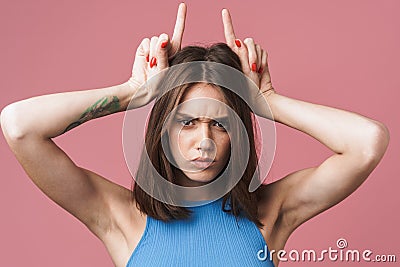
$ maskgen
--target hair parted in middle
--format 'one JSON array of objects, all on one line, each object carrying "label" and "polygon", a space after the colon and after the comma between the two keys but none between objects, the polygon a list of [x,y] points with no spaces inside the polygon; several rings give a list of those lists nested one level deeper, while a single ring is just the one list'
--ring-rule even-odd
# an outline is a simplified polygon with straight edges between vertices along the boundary
[{"label": "hair parted in middle", "polygon": [[[255,125],[255,116],[244,100],[234,92],[222,86],[217,86],[210,81],[217,81],[220,74],[217,70],[205,65],[200,72],[197,70],[195,75],[205,81],[219,89],[230,108],[235,112],[242,122],[247,133],[235,133],[235,126],[231,130],[231,145],[240,153],[230,153],[230,161],[235,162],[229,166],[241,168],[245,171],[237,184],[227,193],[223,196],[222,211],[233,214],[238,219],[242,214],[261,228],[258,211],[259,193],[262,186],[253,192],[247,191],[253,176],[259,178],[258,159],[256,147],[259,139]],[[146,149],[149,156],[145,156],[146,151],[142,152],[135,180],[140,179],[140,184],[145,183],[153,190],[159,190],[154,183],[155,171],[169,182],[176,184],[177,173],[182,171],[174,166],[168,159],[162,146],[162,135],[169,135],[163,126],[169,115],[178,106],[186,91],[197,83],[187,83],[170,90],[163,94],[155,103],[151,111],[146,128],[144,149]],[[200,61],[221,63],[242,72],[240,61],[239,57],[224,43],[217,43],[207,47],[195,46],[186,46],[169,59],[169,66],[175,66],[179,64]],[[145,192],[134,180],[132,186],[132,199],[140,211],[156,219],[164,221],[187,219],[193,212],[185,207],[177,206],[161,202]],[[169,82],[173,83],[178,79],[186,79],[179,76],[190,70],[186,70],[181,74],[175,73],[174,77],[169,76],[163,79],[164,85]],[[237,141],[244,137],[248,140],[249,148],[245,148]],[[241,158],[240,150],[249,149],[249,158]],[[235,170],[228,170],[226,165],[219,175],[226,170],[227,176]],[[170,194],[169,190],[163,187],[161,194]],[[229,200],[231,209],[226,209],[225,204]],[[236,136],[239,138],[232,138],[232,136]]]}]

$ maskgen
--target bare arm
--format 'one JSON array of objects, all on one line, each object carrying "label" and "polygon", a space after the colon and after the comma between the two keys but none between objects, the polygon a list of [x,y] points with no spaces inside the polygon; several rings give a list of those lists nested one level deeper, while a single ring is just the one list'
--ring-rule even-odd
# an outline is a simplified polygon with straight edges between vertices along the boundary
[{"label": "bare arm", "polygon": [[[348,196],[361,185],[377,165],[386,151],[389,141],[389,131],[384,124],[356,113],[290,98],[276,93],[272,85],[270,74],[268,69],[267,54],[252,38],[247,38],[243,41],[244,45],[235,36],[230,15],[226,9],[222,13],[225,35],[227,43],[240,58],[243,72],[259,87],[260,94],[266,101],[271,109],[274,120],[311,136],[332,150],[334,154],[319,165],[294,172],[271,184],[266,192],[274,195],[273,199],[280,202],[280,221],[288,234],[301,224],[314,216],[338,203]],[[265,118],[272,119],[266,114]],[[271,199],[271,195],[265,197]]]},{"label": "bare arm", "polygon": [[186,12],[186,5],[180,3],[174,33],[170,41],[167,34],[143,39],[137,49],[132,70],[132,77],[126,82],[122,84],[108,87],[89,90],[69,92],[38,96],[16,102],[5,107],[1,113],[1,128],[9,146],[19,162],[33,182],[51,199],[82,222],[96,235],[102,240],[109,239],[109,233],[118,228],[117,216],[126,216],[130,219],[136,217],[128,212],[137,212],[132,205],[130,191],[93,172],[77,166],[53,141],[52,139],[90,120],[125,110],[138,107],[147,104],[156,97],[157,92],[150,92],[140,87],[152,76],[158,73],[168,66],[168,57],[172,53],[176,53],[180,48],[184,27]]},{"label": "bare arm", "polygon": [[113,225],[110,207],[111,196],[115,197],[113,201],[129,201],[129,195],[126,189],[92,172],[79,167],[55,144],[51,138],[59,135],[91,119],[121,111],[126,107],[128,99],[131,97],[129,88],[124,84],[105,88],[39,96],[13,103],[4,108],[1,113],[1,125],[5,138],[15,156],[30,178],[46,195],[81,221],[95,234],[100,237],[111,230]]},{"label": "bare arm", "polygon": [[2,117],[7,116],[7,120],[3,119],[4,124],[3,128],[7,126],[7,136],[13,139],[21,139],[29,135],[45,138],[53,138],[62,134],[76,127],[81,124],[93,119],[125,110],[132,96],[132,92],[127,83],[123,84],[104,88],[80,91],[68,92],[38,96],[16,102],[9,105],[3,110]]},{"label": "bare arm", "polygon": [[283,201],[281,211],[285,216],[286,223],[293,229],[310,218],[336,204],[348,196],[361,185],[377,165],[383,156],[389,143],[389,132],[385,125],[379,122],[355,113],[321,105],[306,102],[283,96],[273,92],[267,98],[276,121],[303,132],[318,140],[336,153],[317,166],[305,169],[292,173],[277,182],[277,187],[282,196]]}]

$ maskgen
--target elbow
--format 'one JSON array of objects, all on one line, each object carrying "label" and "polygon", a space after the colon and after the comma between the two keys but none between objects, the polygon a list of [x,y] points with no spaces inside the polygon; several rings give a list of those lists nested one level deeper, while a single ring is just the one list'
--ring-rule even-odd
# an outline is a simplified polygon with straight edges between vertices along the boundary
[{"label": "elbow", "polygon": [[19,124],[17,104],[13,103],[8,105],[1,110],[0,117],[0,122],[2,131],[8,143],[17,141],[22,139],[25,135],[21,128]]},{"label": "elbow", "polygon": [[382,123],[378,122],[374,122],[374,126],[371,127],[370,134],[368,140],[365,145],[363,151],[363,155],[366,160],[366,162],[371,163],[375,165],[379,162],[385,153],[387,149],[390,139],[390,134],[387,126]]}]

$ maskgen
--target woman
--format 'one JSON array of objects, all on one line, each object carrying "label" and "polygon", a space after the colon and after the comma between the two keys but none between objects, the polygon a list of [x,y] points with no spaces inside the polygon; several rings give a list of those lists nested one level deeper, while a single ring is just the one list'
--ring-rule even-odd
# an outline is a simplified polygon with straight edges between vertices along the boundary
[{"label": "woman", "polygon": [[[243,177],[224,197],[200,206],[190,207],[192,214],[181,207],[162,202],[135,186],[132,191],[120,186],[93,172],[75,165],[72,161],[51,139],[91,119],[147,104],[157,96],[140,90],[142,85],[172,64],[185,62],[186,56],[196,48],[180,49],[187,6],[180,4],[176,25],[171,41],[166,34],[143,40],[136,53],[131,79],[123,84],[107,88],[34,97],[11,104],[2,110],[1,117],[2,130],[10,147],[31,179],[46,195],[81,221],[105,244],[116,266],[125,266],[162,264],[166,266],[173,262],[174,266],[187,266],[187,262],[194,259],[190,267],[199,264],[221,266],[256,266],[272,266],[270,259],[263,261],[256,256],[266,243],[270,252],[283,249],[288,237],[298,226],[325,210],[335,205],[352,193],[368,176],[380,161],[389,142],[388,129],[381,123],[351,112],[297,100],[279,94],[272,86],[267,63],[267,53],[249,37],[243,41],[236,39],[228,11],[222,11],[227,47],[220,45],[213,47],[232,60],[221,57],[206,59],[212,62],[224,62],[235,68],[240,61],[240,70],[257,86],[272,112],[275,121],[309,134],[336,153],[317,167],[308,168],[294,172],[273,183],[259,187],[254,193],[248,193],[247,186],[256,167],[249,164]],[[194,159],[193,169],[181,168],[183,163],[175,162],[178,168],[158,169],[172,172],[162,175],[176,184],[188,187],[196,187],[208,184],[223,174],[231,157],[229,149],[231,138],[228,127],[219,121],[211,119],[232,108],[244,122],[247,131],[252,127],[248,120],[251,116],[247,107],[226,89],[204,83],[197,83],[185,88],[179,88],[159,99],[164,101],[178,92],[182,93],[178,103],[171,103],[170,112],[181,103],[200,103],[199,98],[209,98],[208,103],[219,103],[206,118],[181,119],[178,126],[171,123],[165,127],[170,137],[170,149],[173,158]],[[184,196],[186,200],[212,200],[205,190],[199,197]],[[250,155],[254,157],[253,135],[248,131]],[[142,159],[138,175],[138,183],[145,172],[145,159]],[[154,117],[149,120],[148,132],[157,124]],[[155,116],[162,113],[156,110],[162,102],[157,102],[153,110]],[[272,255],[273,265],[278,266],[279,258]],[[219,228],[203,228],[211,223]],[[146,139],[146,148],[153,143]],[[150,152],[150,160],[153,165],[155,161]],[[196,105],[188,105],[179,107],[190,108]],[[253,157],[248,163],[257,162]],[[57,103],[58,109],[51,108]],[[231,101],[237,101],[239,107]]]}]

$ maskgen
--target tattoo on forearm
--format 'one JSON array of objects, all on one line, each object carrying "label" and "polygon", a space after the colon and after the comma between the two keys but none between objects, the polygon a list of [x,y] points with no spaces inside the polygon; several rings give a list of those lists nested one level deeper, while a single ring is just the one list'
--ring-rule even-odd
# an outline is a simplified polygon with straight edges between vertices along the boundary
[{"label": "tattoo on forearm", "polygon": [[90,120],[120,111],[120,104],[119,100],[117,96],[105,96],[97,101],[84,112],[78,120],[72,123],[65,129],[63,133],[64,133],[80,125],[81,124]]}]

